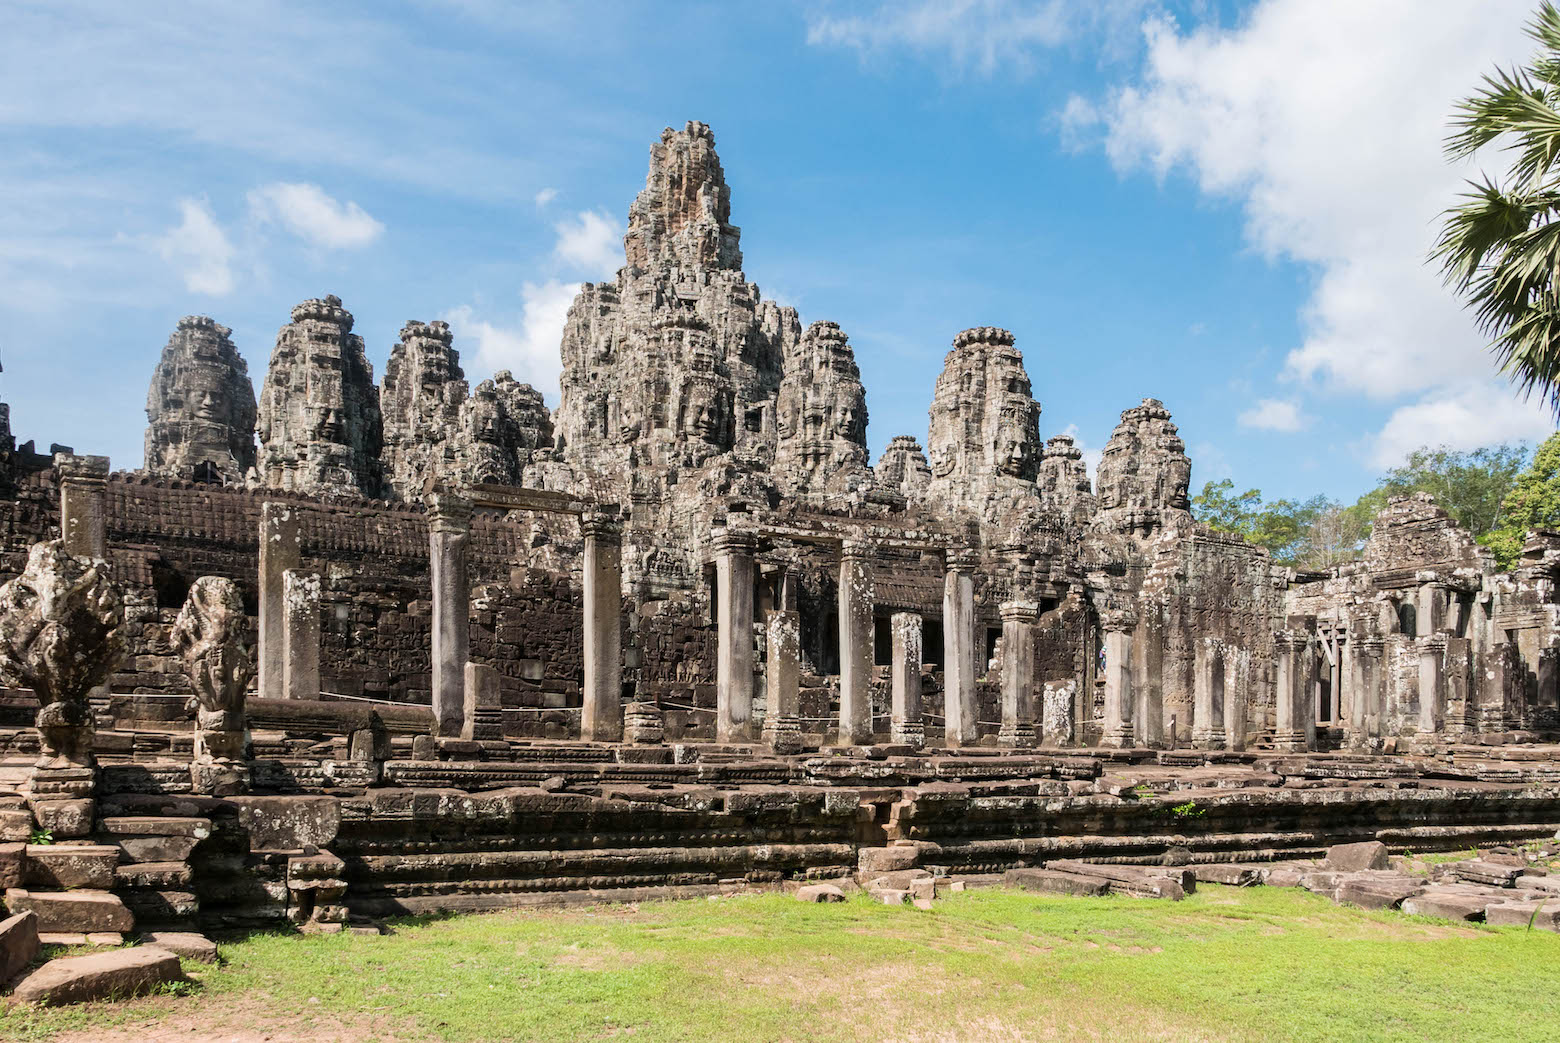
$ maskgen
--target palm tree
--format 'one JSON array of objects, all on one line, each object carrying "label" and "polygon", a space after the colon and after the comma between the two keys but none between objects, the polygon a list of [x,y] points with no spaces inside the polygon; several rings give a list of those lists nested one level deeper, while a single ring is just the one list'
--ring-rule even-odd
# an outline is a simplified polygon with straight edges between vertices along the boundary
[{"label": "palm tree", "polygon": [[1457,106],[1445,148],[1449,158],[1461,160],[1500,138],[1513,159],[1503,183],[1485,176],[1447,212],[1432,257],[1440,262],[1446,281],[1473,309],[1480,330],[1492,338],[1491,350],[1524,395],[1537,391],[1560,416],[1560,168],[1560,12],[1550,0],[1544,1],[1526,31],[1541,47],[1527,66],[1485,75],[1483,88]]}]

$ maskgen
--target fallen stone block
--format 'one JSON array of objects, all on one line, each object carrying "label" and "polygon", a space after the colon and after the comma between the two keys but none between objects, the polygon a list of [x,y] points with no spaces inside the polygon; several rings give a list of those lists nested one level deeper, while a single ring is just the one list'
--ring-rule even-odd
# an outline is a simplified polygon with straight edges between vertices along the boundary
[{"label": "fallen stone block", "polygon": [[29,911],[11,916],[0,922],[0,986],[10,980],[29,965],[39,950],[41,943],[38,932],[36,915]]},{"label": "fallen stone block", "polygon": [[874,888],[868,892],[873,899],[883,904],[896,906],[905,904],[911,897],[910,891],[887,888]]},{"label": "fallen stone block", "polygon": [[1327,869],[1343,872],[1355,872],[1367,870],[1384,870],[1389,867],[1387,846],[1378,841],[1365,842],[1330,846],[1326,858]]},{"label": "fallen stone block", "polygon": [[1177,883],[1183,893],[1195,890],[1196,879],[1195,872],[1188,866],[1145,866],[1125,864],[1106,864],[1085,862],[1080,860],[1063,859],[1046,862],[1046,868],[1083,875],[1100,877],[1127,885],[1150,879],[1167,879]]},{"label": "fallen stone block", "polygon": [[1394,878],[1397,874],[1383,874],[1378,877],[1349,876],[1340,881],[1335,902],[1372,910],[1396,909],[1406,899],[1420,893],[1425,889],[1423,883],[1405,878]]},{"label": "fallen stone block", "polygon": [[1232,863],[1200,864],[1191,867],[1198,883],[1211,883],[1241,887],[1249,886],[1261,882],[1258,870],[1250,866]]},{"label": "fallen stone block", "polygon": [[1167,899],[1177,901],[1184,899],[1185,891],[1177,880],[1164,877],[1145,876],[1136,880],[1111,880],[1109,887],[1110,892],[1128,897]]},{"label": "fallen stone block", "polygon": [[[152,932],[141,936],[141,943],[170,951],[182,958],[205,963],[216,963],[218,958],[218,946],[202,934],[179,932]],[[377,927],[370,932],[378,935]]]},{"label": "fallen stone block", "polygon": [[41,932],[39,936],[41,944],[45,946],[74,947],[87,946],[87,935],[82,932]]},{"label": "fallen stone block", "polygon": [[1560,933],[1560,898],[1539,901],[1508,901],[1492,903],[1485,908],[1486,922],[1493,926],[1513,926],[1526,927]]},{"label": "fallen stone block", "polygon": [[91,932],[86,935],[86,941],[88,945],[107,947],[116,947],[125,943],[123,934],[116,932]]},{"label": "fallen stone block", "polygon": [[1301,875],[1300,886],[1314,893],[1321,894],[1336,901],[1337,890],[1340,882],[1341,874],[1336,872],[1322,871],[1315,871]]},{"label": "fallen stone block", "polygon": [[925,911],[932,911],[934,907],[933,899],[921,897],[915,897],[912,903],[915,908]]},{"label": "fallen stone block", "polygon": [[858,855],[858,874],[875,874],[914,869],[918,866],[920,854],[919,848],[908,846],[894,846],[877,848],[861,848]]},{"label": "fallen stone block", "polygon": [[914,899],[919,900],[923,899],[932,900],[936,893],[936,880],[930,876],[913,881],[910,890]]},{"label": "fallen stone block", "polygon": [[114,885],[114,871],[121,853],[116,845],[43,845],[27,844],[23,860],[23,886],[38,889],[108,889]]},{"label": "fallen stone block", "polygon": [[1491,897],[1454,893],[1440,892],[1431,890],[1404,899],[1400,909],[1406,914],[1452,920],[1481,921],[1485,919],[1485,907],[1491,903]]},{"label": "fallen stone block", "polygon": [[185,980],[178,957],[167,950],[148,945],[50,961],[19,980],[13,994],[14,1001],[54,1006],[100,999],[118,999],[144,994],[166,983]]},{"label": "fallen stone block", "polygon": [[932,875],[924,869],[911,869],[884,873],[867,876],[863,875],[859,882],[866,888],[886,888],[902,890],[910,890],[916,880],[932,879]]},{"label": "fallen stone block", "polygon": [[108,931],[127,932],[133,929],[134,921],[130,911],[117,895],[102,891],[82,890],[62,892],[42,892],[16,888],[5,892],[6,907],[13,913],[30,911],[37,913],[39,932],[81,932]]},{"label": "fallen stone block", "polygon": [[1525,874],[1514,879],[1513,887],[1520,890],[1532,890],[1553,893],[1560,896],[1560,877],[1546,876],[1537,876]]},{"label": "fallen stone block", "polygon": [[800,887],[793,896],[799,901],[815,903],[836,902],[842,902],[846,900],[846,896],[843,890],[833,884],[814,884]]},{"label": "fallen stone block", "polygon": [[1514,882],[1524,871],[1522,866],[1501,864],[1482,860],[1471,860],[1448,865],[1448,871],[1457,879],[1472,883],[1504,888],[1513,886]]},{"label": "fallen stone block", "polygon": [[1005,886],[1049,893],[1084,896],[1100,896],[1108,893],[1110,882],[1102,878],[1085,876],[1048,869],[1019,868],[1006,871],[1002,877]]},{"label": "fallen stone block", "polygon": [[1261,871],[1261,880],[1264,885],[1275,887],[1301,887],[1308,872],[1292,868],[1274,868]]}]

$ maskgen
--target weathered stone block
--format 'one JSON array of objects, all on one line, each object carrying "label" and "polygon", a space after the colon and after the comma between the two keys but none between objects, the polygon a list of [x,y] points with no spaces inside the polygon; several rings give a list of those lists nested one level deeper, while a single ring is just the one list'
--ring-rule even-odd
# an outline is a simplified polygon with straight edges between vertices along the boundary
[{"label": "weathered stone block", "polygon": [[18,913],[0,922],[0,987],[9,981],[30,964],[40,947],[37,915],[29,911]]},{"label": "weathered stone block", "polygon": [[858,871],[862,874],[874,874],[916,868],[919,862],[920,853],[917,848],[909,846],[895,846],[878,848],[861,848],[858,857]]},{"label": "weathered stone block", "polygon": [[158,947],[174,953],[183,959],[188,959],[210,964],[216,963],[218,959],[218,945],[201,934],[178,932],[152,932],[141,935],[141,944]]},{"label": "weathered stone block", "polygon": [[83,888],[105,890],[113,886],[120,852],[117,846],[103,845],[30,845],[26,846],[23,864],[23,886],[31,888]]},{"label": "weathered stone block", "polygon": [[1386,870],[1389,865],[1387,847],[1378,841],[1337,845],[1329,847],[1326,859],[1326,865],[1328,869],[1340,872],[1356,872],[1368,870]]},{"label": "weathered stone block", "polygon": [[1378,876],[1352,876],[1339,881],[1335,900],[1341,904],[1351,904],[1365,909],[1380,910],[1396,908],[1406,899],[1424,891],[1424,884],[1420,881],[1388,873],[1383,873]]},{"label": "weathered stone block", "polygon": [[1258,870],[1248,865],[1226,863],[1222,864],[1199,864],[1191,867],[1198,882],[1222,884],[1229,886],[1246,887],[1260,882]]},{"label": "weathered stone block", "polygon": [[327,846],[335,837],[340,825],[340,804],[333,796],[244,796],[229,798],[238,807],[240,824],[249,832],[251,848],[255,850],[298,850],[306,848]]},{"label": "weathered stone block", "polygon": [[133,917],[119,897],[108,892],[83,890],[64,892],[40,892],[17,888],[5,892],[5,904],[12,913],[33,911],[37,916],[39,932],[130,931],[134,925]]},{"label": "weathered stone block", "polygon": [[90,798],[62,800],[39,800],[32,803],[32,812],[40,828],[47,830],[57,839],[75,838],[89,835],[92,829],[96,803]]},{"label": "weathered stone block", "polygon": [[1507,901],[1490,904],[1485,908],[1486,922],[1492,926],[1514,926],[1527,927],[1554,932],[1560,932],[1560,900],[1550,899],[1542,901]]},{"label": "weathered stone block", "polygon": [[34,823],[32,812],[21,808],[0,809],[0,843],[25,842],[30,838]]},{"label": "weathered stone block", "polygon": [[169,890],[187,887],[193,879],[192,868],[185,862],[146,862],[120,866],[115,871],[118,882],[125,886]]},{"label": "weathered stone block", "polygon": [[814,884],[801,887],[796,891],[794,896],[798,901],[814,903],[841,902],[846,901],[846,895],[842,889],[832,884]]},{"label": "weathered stone block", "polygon": [[22,872],[25,844],[21,843],[0,843],[0,890],[22,886]]},{"label": "weathered stone block", "polygon": [[1018,868],[1006,871],[1003,876],[1004,886],[1056,894],[1091,896],[1105,895],[1109,890],[1110,882],[1101,878],[1087,877],[1045,869]]},{"label": "weathered stone block", "polygon": [[144,994],[168,982],[184,980],[178,957],[169,951],[151,945],[82,956],[53,960],[30,973],[17,984],[13,997],[17,1002],[57,1005],[100,999],[123,998]]},{"label": "weathered stone block", "polygon": [[1400,907],[1405,914],[1463,921],[1479,921],[1485,919],[1485,910],[1492,900],[1487,896],[1483,896],[1438,892],[1432,890],[1405,898]]}]

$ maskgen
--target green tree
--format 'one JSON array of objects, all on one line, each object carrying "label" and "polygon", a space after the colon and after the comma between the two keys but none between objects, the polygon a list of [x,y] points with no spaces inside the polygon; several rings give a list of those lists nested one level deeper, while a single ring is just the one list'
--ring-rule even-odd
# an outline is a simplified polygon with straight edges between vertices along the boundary
[{"label": "green tree", "polygon": [[1433,494],[1439,505],[1450,513],[1459,524],[1477,537],[1487,534],[1501,523],[1503,501],[1528,461],[1529,450],[1526,445],[1501,444],[1466,452],[1454,451],[1446,447],[1422,447],[1413,451],[1403,465],[1393,469],[1384,476],[1378,489],[1368,495],[1384,506],[1387,497],[1422,492]]},{"label": "green tree", "polygon": [[1535,453],[1531,466],[1516,477],[1513,486],[1504,498],[1501,524],[1486,535],[1482,542],[1493,551],[1502,568],[1509,570],[1518,563],[1528,530],[1560,527],[1560,432],[1548,438]]},{"label": "green tree", "polygon": [[1249,537],[1253,530],[1254,520],[1261,507],[1261,492],[1255,488],[1235,495],[1233,481],[1227,478],[1217,482],[1207,482],[1200,493],[1191,498],[1191,509],[1196,519],[1219,531],[1235,533]]},{"label": "green tree", "polygon": [[1483,88],[1457,105],[1445,150],[1450,158],[1463,161],[1487,144],[1502,141],[1512,160],[1502,179],[1486,176],[1443,215],[1443,225],[1432,255],[1441,265],[1446,282],[1466,300],[1501,367],[1525,394],[1538,391],[1552,409],[1560,412],[1560,190],[1560,40],[1560,10],[1545,0],[1526,30],[1540,48],[1527,65],[1485,75]]},{"label": "green tree", "polygon": [[1368,528],[1368,519],[1362,524],[1340,504],[1320,495],[1305,501],[1282,499],[1264,504],[1260,490],[1250,489],[1237,495],[1232,479],[1207,483],[1191,503],[1195,518],[1217,530],[1237,534],[1254,544],[1267,548],[1276,562],[1303,568],[1326,568],[1355,556]]}]

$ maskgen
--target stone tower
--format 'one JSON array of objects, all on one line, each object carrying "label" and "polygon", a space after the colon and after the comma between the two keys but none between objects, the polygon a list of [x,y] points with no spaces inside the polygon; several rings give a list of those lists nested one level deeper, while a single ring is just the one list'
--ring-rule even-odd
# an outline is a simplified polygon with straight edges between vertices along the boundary
[{"label": "stone tower", "polygon": [[230,338],[231,330],[204,316],[190,316],[180,319],[154,370],[147,400],[148,426],[145,437],[145,469],[154,476],[187,479],[212,470],[225,483],[239,483],[255,463],[256,398],[245,360],[239,355]]},{"label": "stone tower", "polygon": [[1032,395],[1031,384],[1011,332],[993,327],[980,327],[958,333],[936,384],[930,415],[928,453],[932,475],[928,494],[937,503],[980,511],[995,494],[1011,495],[1027,487],[1032,491],[1042,453],[1037,423],[1041,408]]},{"label": "stone tower", "polygon": [[867,412],[864,386],[848,339],[835,322],[813,322],[784,359],[784,373],[777,396],[777,447],[774,467],[794,491],[843,491],[854,481],[865,482],[869,457],[866,445]]},{"label": "stone tower", "polygon": [[550,448],[554,440],[552,418],[541,393],[530,385],[516,381],[508,370],[501,370],[491,379],[480,383],[462,410],[461,419],[464,457],[463,474],[466,481],[472,483],[521,484],[524,470],[537,451]]},{"label": "stone tower", "polygon": [[741,272],[740,230],[730,223],[730,195],[708,126],[692,121],[681,131],[668,128],[653,147],[645,186],[629,209],[624,265],[614,282],[585,285],[570,307],[561,344],[563,368],[557,424],[560,455],[582,475],[612,476],[623,485],[677,484],[675,472],[735,453],[752,460],[772,460],[775,446],[775,404],[784,360],[801,335],[795,311],[764,300]]},{"label": "stone tower", "polygon": [[1086,522],[1094,512],[1095,502],[1082,451],[1077,446],[1073,437],[1059,434],[1048,440],[1042,454],[1037,482],[1042,497],[1047,503],[1060,509],[1064,515],[1078,522]]},{"label": "stone tower", "polygon": [[405,500],[419,500],[427,477],[455,478],[464,464],[462,414],[469,392],[447,323],[410,321],[404,326],[388,360],[380,392],[380,405],[383,417],[383,465],[386,490],[394,497]]},{"label": "stone tower", "polygon": [[260,465],[262,481],[268,486],[325,496],[380,496],[382,491],[381,449],[383,435],[379,400],[361,338],[352,334],[353,318],[335,295],[304,301],[292,310],[290,323],[280,329],[259,402]]},{"label": "stone tower", "polygon": [[876,481],[879,487],[887,491],[897,493],[913,501],[923,496],[931,480],[931,471],[922,447],[913,436],[901,435],[894,437],[879,459],[875,472]]},{"label": "stone tower", "polygon": [[1104,448],[1098,468],[1096,485],[1099,507],[1096,524],[1107,530],[1149,536],[1162,527],[1189,521],[1191,463],[1168,410],[1157,399],[1145,398],[1139,406],[1127,409]]}]

